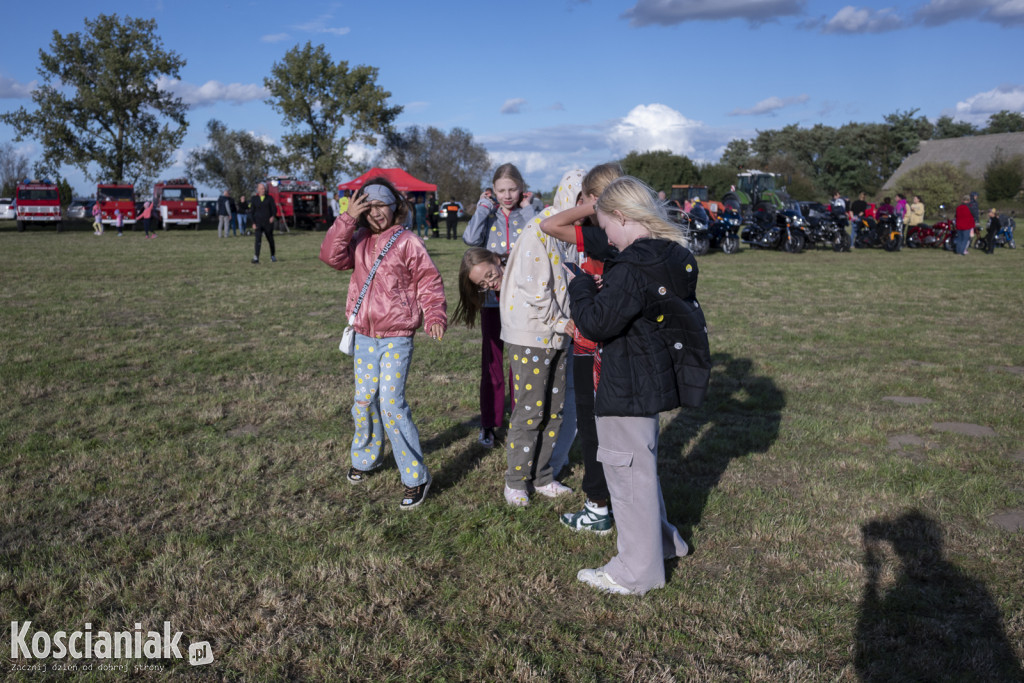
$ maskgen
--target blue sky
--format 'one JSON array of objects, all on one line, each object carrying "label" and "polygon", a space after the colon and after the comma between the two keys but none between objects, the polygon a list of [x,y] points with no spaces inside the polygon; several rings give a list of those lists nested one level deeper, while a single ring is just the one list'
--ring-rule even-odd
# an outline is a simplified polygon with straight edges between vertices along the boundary
[{"label": "blue sky", "polygon": [[[334,59],[379,67],[378,82],[404,110],[396,125],[468,129],[488,150],[494,163],[516,162],[531,188],[550,191],[565,170],[620,158],[631,150],[667,149],[699,161],[715,161],[729,140],[792,124],[840,126],[848,122],[880,122],[888,112],[913,109],[933,120],[945,114],[981,125],[998,110],[1024,111],[1024,59],[1019,55],[1024,31],[1024,0],[926,0],[848,4],[813,0],[679,0],[467,2],[209,2],[143,0],[90,3],[57,1],[45,4],[45,17],[17,19],[0,42],[0,111],[30,105],[29,92],[37,81],[38,50],[49,50],[53,32],[81,32],[87,11],[155,19],[164,45],[187,59],[179,81],[163,84],[190,104],[190,130],[174,164],[161,177],[180,173],[185,152],[205,143],[205,126],[211,117],[277,142],[283,132],[279,117],[264,100],[263,79],[289,48],[307,41],[324,44]],[[64,170],[78,193],[90,187],[78,171]],[[14,146],[34,160],[39,152],[38,143],[26,140]],[[0,123],[0,142],[13,139],[13,130]]]}]

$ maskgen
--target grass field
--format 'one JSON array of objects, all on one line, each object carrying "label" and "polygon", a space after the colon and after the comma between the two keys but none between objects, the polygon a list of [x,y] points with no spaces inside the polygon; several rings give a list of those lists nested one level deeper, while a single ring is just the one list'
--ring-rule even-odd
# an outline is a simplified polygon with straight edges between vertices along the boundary
[{"label": "grass field", "polygon": [[[577,508],[583,499],[538,500],[525,510],[510,509],[501,498],[504,451],[476,445],[479,331],[453,328],[441,343],[420,334],[407,390],[436,483],[423,507],[408,513],[396,509],[403,489],[392,465],[357,488],[346,483],[353,369],[337,350],[347,278],[317,261],[321,232],[278,236],[279,263],[250,266],[251,238],[217,239],[211,230],[95,237],[88,231],[18,233],[0,228],[0,388],[0,610],[7,649],[10,622],[32,620],[32,631],[153,629],[168,620],[187,643],[209,640],[215,661],[195,669],[183,660],[142,660],[161,669],[136,675],[153,681],[175,676],[228,680],[805,681],[899,680],[1012,681],[1024,675],[1024,420],[1024,250],[957,256],[936,250],[711,254],[701,259],[700,299],[706,313],[716,367],[704,409],[663,415],[660,470],[669,514],[693,548],[693,555],[670,563],[668,586],[639,599],[600,595],[575,581],[577,569],[601,565],[614,553],[614,537],[579,536],[559,527],[556,514]],[[444,276],[452,310],[462,242],[427,242]],[[1,677],[40,681],[38,672],[11,670],[17,665],[62,663],[10,659]],[[91,660],[72,660],[85,680],[122,679],[124,674],[82,670]],[[576,454],[567,483],[578,490],[582,472]],[[978,425],[975,436],[948,422]]]}]

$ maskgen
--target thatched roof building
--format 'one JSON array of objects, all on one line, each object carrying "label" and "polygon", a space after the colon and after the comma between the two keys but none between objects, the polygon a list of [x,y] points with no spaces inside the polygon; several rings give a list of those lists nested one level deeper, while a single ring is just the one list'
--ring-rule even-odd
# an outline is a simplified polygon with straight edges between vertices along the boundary
[{"label": "thatched roof building", "polygon": [[883,190],[894,190],[897,179],[904,174],[926,163],[934,163],[949,162],[956,166],[963,166],[967,173],[979,179],[983,178],[987,165],[1001,150],[1003,157],[1008,158],[1019,155],[1024,156],[1024,132],[978,135],[956,138],[922,141],[917,152],[907,157],[883,186]]}]

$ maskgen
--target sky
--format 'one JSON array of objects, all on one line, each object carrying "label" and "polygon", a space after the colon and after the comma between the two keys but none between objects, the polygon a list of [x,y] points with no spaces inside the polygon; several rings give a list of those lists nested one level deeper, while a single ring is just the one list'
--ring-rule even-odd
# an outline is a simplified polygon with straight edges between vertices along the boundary
[{"label": "sky", "polygon": [[[793,124],[803,126],[880,122],[887,113],[914,110],[932,120],[944,115],[980,125],[999,110],[1024,112],[1024,0],[926,0],[848,4],[815,0],[522,0],[508,3],[437,0],[433,2],[204,2],[156,0],[106,0],[102,3],[54,0],[38,18],[25,8],[0,42],[0,112],[33,107],[30,92],[39,82],[39,50],[50,51],[53,34],[83,32],[85,19],[101,12],[155,20],[163,46],[188,60],[178,79],[163,79],[160,84],[188,103],[190,126],[183,145],[161,178],[183,174],[186,152],[206,144],[206,123],[213,118],[277,143],[285,132],[279,115],[269,105],[263,79],[291,47],[323,44],[334,60],[379,68],[377,83],[391,93],[390,104],[404,107],[395,127],[464,128],[488,150],[493,164],[516,163],[531,189],[550,192],[565,171],[619,159],[631,151],[666,149],[698,161],[716,161],[729,141]],[[93,187],[78,170],[63,169],[77,194],[90,194]],[[39,143],[28,139],[12,144],[33,161],[39,157]],[[14,130],[0,122],[0,142],[14,140]],[[357,149],[365,159],[375,150]]]}]

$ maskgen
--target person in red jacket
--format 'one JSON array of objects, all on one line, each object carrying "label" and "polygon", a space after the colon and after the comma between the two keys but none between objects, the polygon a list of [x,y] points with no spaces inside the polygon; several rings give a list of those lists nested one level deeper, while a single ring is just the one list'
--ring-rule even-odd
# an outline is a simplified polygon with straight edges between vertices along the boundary
[{"label": "person in red jacket", "polygon": [[963,255],[967,255],[967,249],[976,226],[973,214],[969,205],[970,197],[965,195],[955,212],[955,225],[956,229],[955,244],[955,250],[957,254]]},{"label": "person in red jacket", "polygon": [[320,259],[335,270],[353,270],[348,289],[346,312],[356,333],[354,355],[355,398],[352,414],[355,424],[348,481],[353,484],[362,483],[370,471],[380,467],[383,436],[387,436],[405,488],[399,508],[405,510],[417,507],[423,501],[432,482],[405,393],[415,331],[423,324],[432,338],[440,341],[447,327],[446,302],[442,280],[421,239],[402,226],[409,204],[388,180],[378,176],[368,181],[352,198],[345,213],[338,217],[327,233],[320,249]]}]

